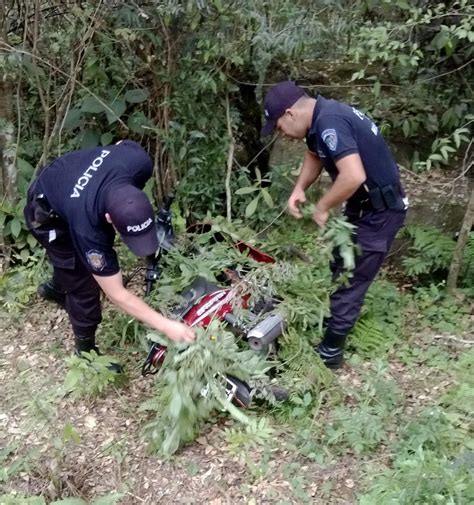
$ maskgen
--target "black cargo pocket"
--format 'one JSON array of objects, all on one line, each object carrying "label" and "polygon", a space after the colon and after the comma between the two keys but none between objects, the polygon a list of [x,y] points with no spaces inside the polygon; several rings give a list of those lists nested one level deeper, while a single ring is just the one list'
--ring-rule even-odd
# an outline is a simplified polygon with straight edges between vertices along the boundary
[{"label": "black cargo pocket", "polygon": [[47,252],[50,260],[54,267],[63,269],[74,270],[76,263],[76,257],[74,251],[67,251],[56,247],[52,248],[47,247]]},{"label": "black cargo pocket", "polygon": [[387,216],[385,212],[371,212],[354,223],[357,227],[356,237],[356,243],[361,247],[362,251],[386,253],[388,250],[388,242],[387,238],[383,232],[387,222]]},{"label": "black cargo pocket", "polygon": [[369,236],[363,233],[360,233],[357,238],[357,243],[361,248],[363,252],[375,252],[386,253],[388,250],[388,241],[384,238],[374,238],[373,236]]},{"label": "black cargo pocket", "polygon": [[76,254],[67,230],[50,228],[45,226],[44,226],[30,230],[34,236],[46,250],[49,258],[53,266],[59,268],[71,270],[75,268],[76,262]]},{"label": "black cargo pocket", "polygon": [[366,225],[372,232],[377,233],[381,231],[385,226],[387,222],[388,217],[386,212],[374,212],[368,215],[368,219]]}]

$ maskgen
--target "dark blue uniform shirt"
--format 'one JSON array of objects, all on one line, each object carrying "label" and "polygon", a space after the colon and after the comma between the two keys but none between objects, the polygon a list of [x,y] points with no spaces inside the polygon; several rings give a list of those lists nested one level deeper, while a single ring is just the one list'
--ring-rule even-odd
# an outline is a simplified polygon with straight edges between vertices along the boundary
[{"label": "dark blue uniform shirt", "polygon": [[[313,114],[312,123],[306,139],[308,149],[318,155],[333,181],[335,180],[338,174],[336,162],[346,156],[355,153],[360,155],[367,177],[365,184],[369,189],[391,185],[395,188],[400,188],[400,180],[398,167],[386,143],[377,126],[364,114],[355,108],[343,103],[318,96]],[[369,197],[363,184],[348,200],[348,205],[355,206]]]},{"label": "dark blue uniform shirt", "polygon": [[130,184],[142,190],[152,173],[152,162],[149,156],[141,146],[133,141],[126,140],[118,144],[70,152],[54,161],[40,173],[37,189],[45,195],[50,206],[62,219],[67,225],[74,247],[90,272],[96,275],[106,276],[115,274],[120,270],[116,253],[113,248],[115,233],[113,227],[105,219],[105,200],[107,192],[115,186]]}]

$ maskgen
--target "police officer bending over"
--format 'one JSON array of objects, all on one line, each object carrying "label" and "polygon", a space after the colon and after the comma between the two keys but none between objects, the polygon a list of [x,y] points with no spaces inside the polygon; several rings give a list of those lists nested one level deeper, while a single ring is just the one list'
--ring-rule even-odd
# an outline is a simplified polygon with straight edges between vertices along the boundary
[{"label": "police officer bending over", "polygon": [[[25,210],[26,223],[31,232],[46,250],[53,266],[53,278],[39,287],[38,292],[46,298],[55,300],[65,305],[74,333],[76,352],[96,350],[95,333],[101,319],[100,287],[112,303],[125,312],[176,341],[193,341],[195,337],[193,330],[184,324],[164,317],[124,287],[117,256],[113,247],[116,230],[133,253],[138,256],[147,256],[156,253],[158,242],[152,206],[142,189],[152,174],[152,161],[141,145],[125,139],[115,145],[71,152],[55,160],[42,171],[29,188]],[[120,371],[118,364],[114,369]]]},{"label": "police officer bending over", "polygon": [[[314,348],[328,367],[337,368],[342,365],[345,340],[358,318],[367,290],[378,272],[396,234],[403,224],[408,203],[400,183],[399,171],[395,161],[377,126],[359,110],[346,104],[319,96],[315,99],[308,96],[304,90],[290,81],[284,81],[271,88],[265,98],[264,111],[266,122],[261,134],[267,135],[276,129],[288,137],[301,140],[306,138],[307,147],[300,174],[288,202],[289,212],[296,218],[303,217],[298,206],[306,201],[305,190],[316,181],[324,166],[334,183],[316,204],[313,219],[320,227],[324,227],[331,209],[346,201],[344,212],[350,222],[356,226],[356,241],[363,252],[357,256],[350,284],[339,286],[330,298],[330,317],[327,321],[323,340]],[[342,258],[335,252],[331,269],[334,280],[344,272]]]}]

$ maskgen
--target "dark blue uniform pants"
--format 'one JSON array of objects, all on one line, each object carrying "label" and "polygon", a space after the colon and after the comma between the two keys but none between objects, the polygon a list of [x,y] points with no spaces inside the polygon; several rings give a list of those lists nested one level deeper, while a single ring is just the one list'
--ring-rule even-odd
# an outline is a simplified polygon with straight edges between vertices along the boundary
[{"label": "dark blue uniform pants", "polygon": [[[367,290],[376,276],[397,233],[404,223],[406,211],[385,210],[380,212],[371,211],[362,216],[346,213],[349,221],[357,227],[356,234],[356,241],[363,252],[355,258],[355,267],[349,282],[344,284],[337,288],[330,298],[330,312],[331,316],[328,321],[328,328],[339,335],[347,335],[356,322],[361,310]],[[336,252],[331,267],[334,281],[345,272],[342,259]]]},{"label": "dark blue uniform pants", "polygon": [[75,251],[73,244],[66,225],[58,221],[46,222],[38,226],[37,219],[37,210],[38,204],[36,200],[35,183],[33,183],[28,193],[27,204],[24,211],[26,223],[32,234],[46,250],[53,267],[53,282],[56,289],[66,294],[65,301],[66,309],[75,335],[83,337],[94,337],[97,327],[101,320],[100,288]]}]

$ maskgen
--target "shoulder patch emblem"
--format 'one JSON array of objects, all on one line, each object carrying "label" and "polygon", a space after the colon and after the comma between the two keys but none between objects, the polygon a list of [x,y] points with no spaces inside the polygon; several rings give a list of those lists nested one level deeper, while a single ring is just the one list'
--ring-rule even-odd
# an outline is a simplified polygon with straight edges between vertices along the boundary
[{"label": "shoulder patch emblem", "polygon": [[86,257],[89,264],[92,268],[94,270],[99,272],[102,271],[105,266],[105,258],[104,254],[96,250],[91,250],[86,253]]},{"label": "shoulder patch emblem", "polygon": [[328,147],[331,151],[335,151],[337,147],[338,137],[337,139],[337,134],[335,129],[327,129],[322,132],[321,137],[323,141]]}]

